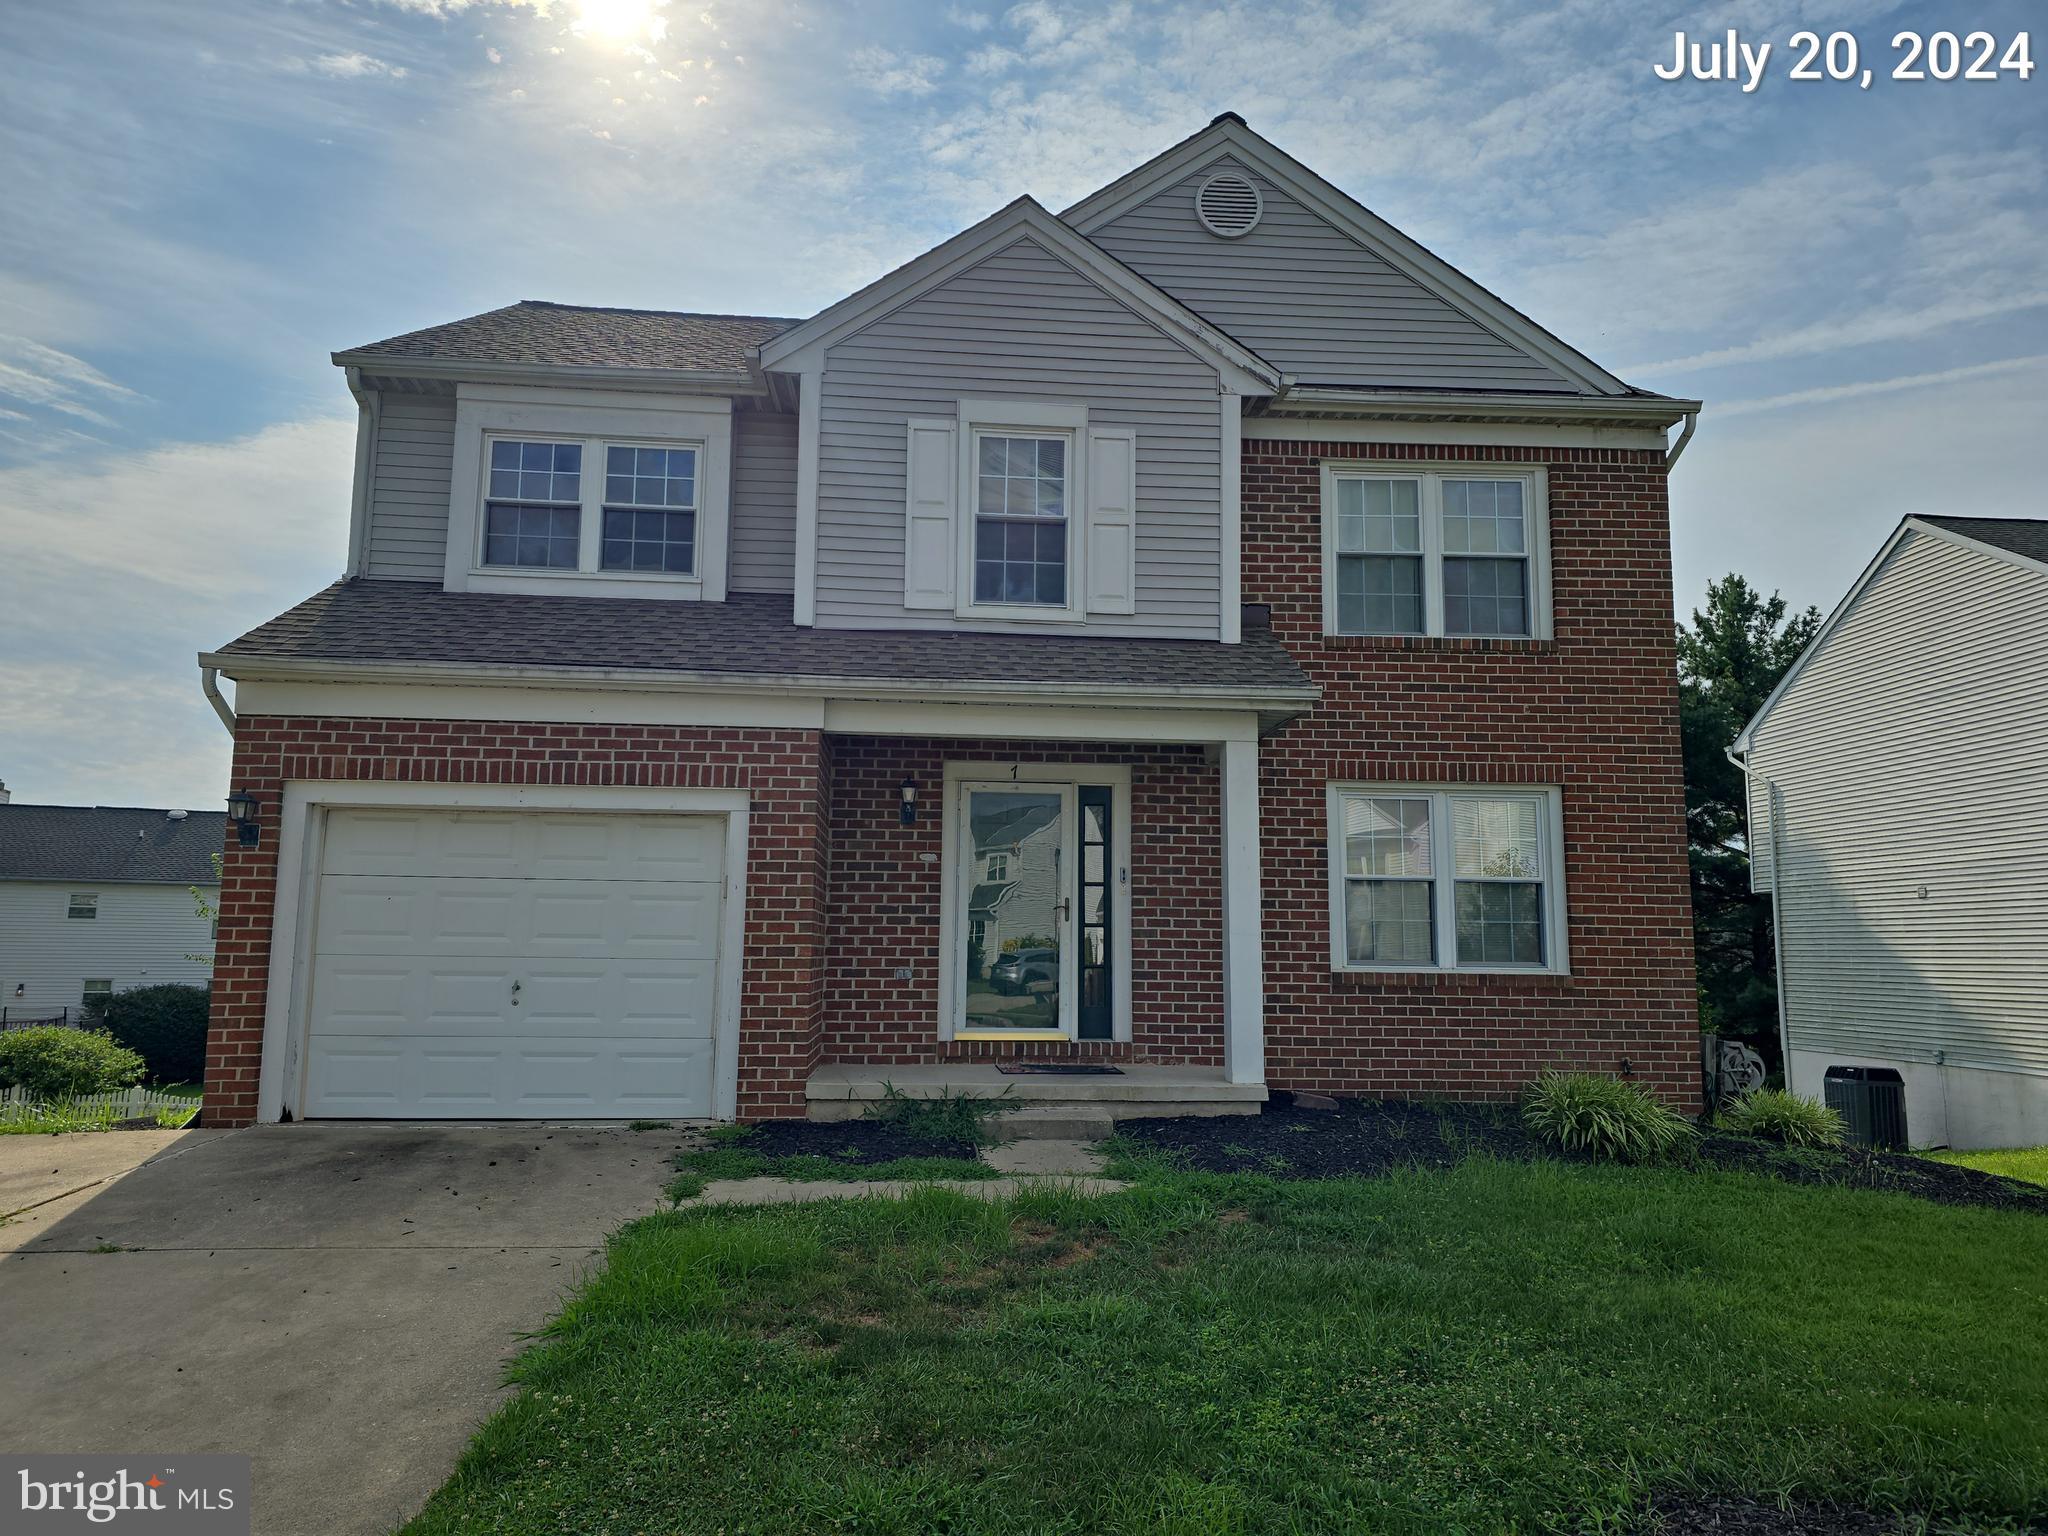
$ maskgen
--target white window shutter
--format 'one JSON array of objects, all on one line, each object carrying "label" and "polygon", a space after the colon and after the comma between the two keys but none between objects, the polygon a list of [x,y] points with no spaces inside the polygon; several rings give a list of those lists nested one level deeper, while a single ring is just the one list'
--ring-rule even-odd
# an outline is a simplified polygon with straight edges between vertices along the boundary
[{"label": "white window shutter", "polygon": [[1094,428],[1088,431],[1086,519],[1086,607],[1089,612],[1128,614],[1135,612],[1136,468],[1137,434],[1131,429]]},{"label": "white window shutter", "polygon": [[906,477],[906,519],[904,565],[904,603],[907,608],[953,608],[955,604],[955,574],[957,559],[956,503],[959,468],[956,449],[958,426],[954,420],[915,417],[908,422]]}]

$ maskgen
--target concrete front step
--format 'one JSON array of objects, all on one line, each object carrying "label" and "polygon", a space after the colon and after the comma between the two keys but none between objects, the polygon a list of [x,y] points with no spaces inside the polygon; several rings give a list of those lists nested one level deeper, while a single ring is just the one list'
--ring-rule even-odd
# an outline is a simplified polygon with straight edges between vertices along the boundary
[{"label": "concrete front step", "polygon": [[807,1082],[807,1113],[813,1122],[857,1119],[892,1093],[913,1098],[968,1097],[1002,1100],[996,1127],[1015,1118],[1024,1129],[1008,1134],[1019,1139],[1041,1135],[1072,1140],[1067,1130],[1033,1130],[1038,1125],[1086,1123],[1088,1137],[1106,1135],[1113,1120],[1140,1117],[1258,1114],[1268,1095],[1263,1084],[1228,1083],[1215,1068],[1127,1065],[1120,1073],[1100,1075],[1034,1074],[1007,1076],[988,1061],[895,1065],[828,1063],[815,1070]]},{"label": "concrete front step", "polygon": [[1041,1141],[1090,1142],[1103,1140],[1114,1133],[1114,1120],[1098,1106],[1074,1105],[1035,1105],[1030,1108],[1004,1112],[991,1117],[988,1129],[999,1142]]}]

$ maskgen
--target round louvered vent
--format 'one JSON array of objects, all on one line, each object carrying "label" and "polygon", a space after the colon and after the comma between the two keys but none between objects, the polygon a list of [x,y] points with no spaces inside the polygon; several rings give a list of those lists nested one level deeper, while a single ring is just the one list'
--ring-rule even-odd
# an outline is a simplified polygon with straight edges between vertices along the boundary
[{"label": "round louvered vent", "polygon": [[1258,224],[1262,210],[1262,200],[1257,188],[1246,176],[1233,172],[1222,172],[1206,180],[1196,193],[1195,206],[1200,223],[1211,233],[1221,238],[1234,239],[1250,233]]}]

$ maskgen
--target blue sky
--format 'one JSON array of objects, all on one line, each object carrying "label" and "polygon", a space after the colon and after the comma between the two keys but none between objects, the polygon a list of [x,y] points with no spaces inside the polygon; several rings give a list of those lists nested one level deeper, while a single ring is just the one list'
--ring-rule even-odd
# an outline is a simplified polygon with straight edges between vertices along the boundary
[{"label": "blue sky", "polygon": [[[192,658],[325,584],[342,564],[354,413],[329,352],[520,298],[793,315],[810,313],[1027,190],[1056,210],[1228,110],[1632,382],[1710,403],[1673,486],[1679,609],[1724,570],[1827,607],[1904,513],[2047,515],[2032,452],[2048,418],[2048,74],[1986,82],[1887,80],[1895,32],[1958,26],[1955,7],[1856,1],[1661,5],[1642,0],[1364,4],[794,3],[621,0],[72,0],[0,9],[0,156],[10,193],[0,243],[0,778],[27,801],[213,805],[224,791],[229,742],[199,696]],[[1718,39],[1729,26],[1775,50],[1762,87],[1654,78],[1677,30]],[[1804,26],[1853,31],[1881,77],[1873,87],[1786,79],[1788,39]],[[1982,0],[1966,20],[2005,41],[2039,14],[2018,0]]]}]

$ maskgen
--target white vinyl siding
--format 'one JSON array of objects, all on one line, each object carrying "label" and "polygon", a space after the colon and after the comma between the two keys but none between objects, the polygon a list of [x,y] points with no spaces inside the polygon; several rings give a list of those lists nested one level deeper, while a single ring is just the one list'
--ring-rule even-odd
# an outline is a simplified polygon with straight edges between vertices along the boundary
[{"label": "white vinyl siding", "polygon": [[[110,883],[89,888],[66,882],[0,881],[0,1004],[15,1018],[78,1008],[86,980],[110,980],[117,991],[166,982],[208,985],[211,971],[201,958],[213,954],[214,939],[210,922],[199,916],[189,888],[180,884]],[[73,896],[93,894],[98,915],[88,922],[67,916]]]},{"label": "white vinyl siding", "polygon": [[[1757,727],[1748,761],[1777,788],[1783,990],[1791,1049],[1888,1060],[2048,1074],[2048,576],[1910,528]],[[1765,786],[1751,780],[1754,885],[1770,889],[1772,841]]]},{"label": "white vinyl siding", "polygon": [[[830,348],[822,383],[816,613],[820,626],[949,627],[961,622],[954,614],[905,606],[907,424],[914,418],[956,418],[961,399],[1068,401],[1086,409],[1089,427],[1129,428],[1137,433],[1136,569],[1131,613],[1089,613],[1086,627],[1130,634],[1212,638],[1219,633],[1221,549],[1221,400],[1217,373],[1035,240],[1021,239]],[[1000,621],[975,619],[976,628],[1002,628]]]},{"label": "white vinyl siding", "polygon": [[409,395],[385,391],[382,397],[370,477],[365,574],[374,577],[442,582],[444,570],[450,500],[455,413],[454,396]]},{"label": "white vinyl siding", "polygon": [[795,586],[797,424],[795,416],[742,410],[734,415],[734,455],[731,509],[731,551],[728,581],[729,591],[791,593]]},{"label": "white vinyl siding", "polygon": [[[1439,387],[1556,391],[1577,389],[1570,381],[1437,297],[1259,175],[1225,155],[1209,161],[1131,210],[1085,233],[1099,245],[1277,367],[1306,383],[1417,388]],[[1215,173],[1228,168],[1246,175],[1260,191],[1264,210],[1257,228],[1239,239],[1221,240],[1202,228],[1195,211],[1195,191]]]}]

